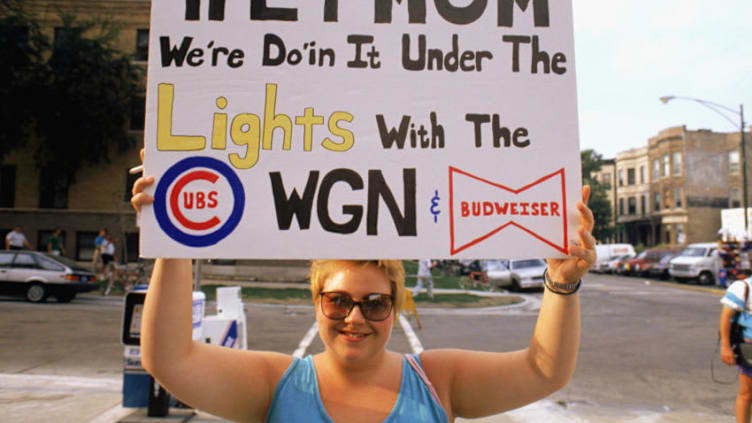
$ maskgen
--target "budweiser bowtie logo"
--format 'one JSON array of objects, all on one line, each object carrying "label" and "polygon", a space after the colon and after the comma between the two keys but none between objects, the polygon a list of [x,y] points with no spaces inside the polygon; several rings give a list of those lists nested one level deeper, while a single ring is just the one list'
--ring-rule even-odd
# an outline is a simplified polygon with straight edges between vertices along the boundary
[{"label": "budweiser bowtie logo", "polygon": [[566,200],[564,168],[556,171],[520,188],[516,189],[484,179],[453,167],[449,167],[450,227],[451,255],[456,254],[493,236],[507,228],[514,227],[519,229],[565,254],[568,248],[567,235]]}]

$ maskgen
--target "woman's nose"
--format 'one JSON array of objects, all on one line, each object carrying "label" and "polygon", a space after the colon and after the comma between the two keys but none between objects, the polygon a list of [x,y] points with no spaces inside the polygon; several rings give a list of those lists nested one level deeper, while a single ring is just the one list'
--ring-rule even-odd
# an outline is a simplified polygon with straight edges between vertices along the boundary
[{"label": "woman's nose", "polygon": [[365,322],[365,318],[362,312],[360,304],[354,304],[353,308],[345,319],[345,322],[349,323],[352,322],[360,323]]}]

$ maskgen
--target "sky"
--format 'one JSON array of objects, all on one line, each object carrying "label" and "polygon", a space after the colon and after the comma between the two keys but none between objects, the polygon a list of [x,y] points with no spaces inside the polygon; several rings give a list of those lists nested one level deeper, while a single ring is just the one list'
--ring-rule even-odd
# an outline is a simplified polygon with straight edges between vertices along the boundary
[{"label": "sky", "polygon": [[[686,125],[688,130],[709,129],[719,132],[738,132],[740,127],[739,106],[743,104],[746,128],[752,126],[752,0],[573,0],[578,101],[581,149],[593,149],[605,158],[615,158],[618,153],[629,149],[647,146],[648,139],[668,127]],[[663,105],[658,99],[666,94],[704,100],[730,107],[734,112],[724,111],[733,124],[714,111],[697,102],[677,99]]]}]

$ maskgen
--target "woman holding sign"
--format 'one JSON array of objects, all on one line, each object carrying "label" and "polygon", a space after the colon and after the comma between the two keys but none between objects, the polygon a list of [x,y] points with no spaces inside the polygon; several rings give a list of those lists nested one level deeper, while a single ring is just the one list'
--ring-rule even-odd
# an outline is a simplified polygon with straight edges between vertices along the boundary
[{"label": "woman holding sign", "polygon": [[[566,385],[574,372],[580,337],[579,287],[581,278],[595,261],[592,213],[586,204],[591,190],[584,186],[582,202],[577,204],[580,215],[579,239],[569,249],[570,259],[549,259],[542,305],[529,347],[518,351],[495,353],[460,350],[435,350],[405,356],[385,349],[401,309],[404,288],[404,270],[400,260],[315,260],[311,268],[311,288],[320,335],[326,351],[300,359],[282,353],[228,349],[192,341],[192,267],[189,259],[160,259],[156,261],[143,312],[141,346],[142,364],[168,391],[187,404],[225,418],[238,421],[299,422],[451,422],[457,417],[475,418],[499,413],[520,407],[545,397]],[[155,182],[153,177],[144,176],[134,183],[132,203],[137,211],[154,200],[142,190]]]}]

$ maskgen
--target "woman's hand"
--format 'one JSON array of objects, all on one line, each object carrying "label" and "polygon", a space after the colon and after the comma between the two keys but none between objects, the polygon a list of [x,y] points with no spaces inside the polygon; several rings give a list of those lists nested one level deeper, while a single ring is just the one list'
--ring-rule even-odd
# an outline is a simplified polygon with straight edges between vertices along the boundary
[{"label": "woman's hand", "polygon": [[581,279],[582,277],[596,261],[597,256],[595,250],[595,240],[591,233],[594,226],[594,219],[592,211],[586,205],[589,199],[590,193],[590,187],[585,185],[582,189],[582,201],[577,203],[577,207],[580,213],[580,225],[578,229],[578,240],[570,243],[568,250],[568,254],[574,257],[563,259],[547,259],[548,269],[548,273],[552,280],[563,283],[574,283]]},{"label": "woman's hand", "polygon": [[[132,197],[130,201],[132,205],[137,212],[141,211],[142,206],[154,203],[154,197],[143,192],[144,189],[154,183],[155,179],[151,176],[142,176],[135,181],[132,191]],[[141,149],[140,154],[141,160],[143,164],[144,153],[144,149]]]},{"label": "woman's hand", "polygon": [[721,361],[725,364],[729,366],[731,366],[736,363],[736,358],[732,348],[730,346],[726,346],[722,345],[721,350]]}]

